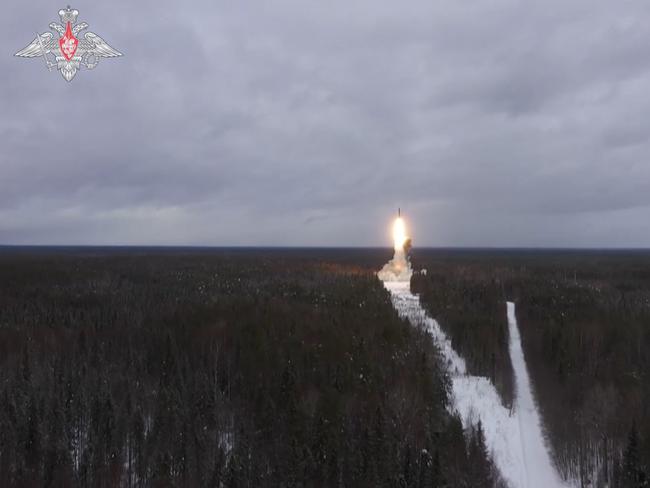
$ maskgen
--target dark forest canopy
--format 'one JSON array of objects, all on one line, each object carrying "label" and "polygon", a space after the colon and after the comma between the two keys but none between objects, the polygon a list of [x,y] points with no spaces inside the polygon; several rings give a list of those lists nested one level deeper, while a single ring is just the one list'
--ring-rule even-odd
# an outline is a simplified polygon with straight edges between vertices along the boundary
[{"label": "dark forest canopy", "polygon": [[415,250],[413,260],[416,268],[426,268],[428,273],[414,276],[411,287],[420,294],[425,306],[450,336],[454,345],[467,359],[470,370],[493,378],[506,405],[512,400],[512,369],[507,355],[508,339],[505,327],[503,301],[515,301],[526,360],[557,466],[562,474],[585,485],[631,487],[646,486],[650,465],[650,305],[650,252],[639,250]]},{"label": "dark forest canopy", "polygon": [[167,250],[86,248],[82,249],[4,249],[0,256],[0,473],[2,486],[403,486],[407,487],[494,486],[498,480],[487,454],[480,427],[464,432],[458,419],[448,415],[449,381],[429,336],[397,317],[388,294],[372,272],[389,256],[389,251],[333,250]]},{"label": "dark forest canopy", "polygon": [[[373,274],[392,254],[388,249],[341,249],[1,248],[0,253],[0,476],[1,486],[318,486],[482,487],[499,485],[479,427],[464,431],[459,420],[449,415],[449,381],[429,336],[397,317],[387,293]],[[411,285],[466,359],[470,372],[492,378],[507,406],[513,399],[504,301],[515,300],[526,359],[557,466],[564,477],[622,488],[645,486],[650,466],[650,283],[650,253],[639,251],[413,250],[413,266],[428,273],[415,275]]]}]

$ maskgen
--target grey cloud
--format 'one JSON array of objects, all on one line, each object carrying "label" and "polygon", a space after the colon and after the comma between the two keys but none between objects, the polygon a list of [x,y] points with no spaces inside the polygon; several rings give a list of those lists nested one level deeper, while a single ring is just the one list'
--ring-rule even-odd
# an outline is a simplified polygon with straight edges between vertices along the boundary
[{"label": "grey cloud", "polygon": [[649,246],[650,228],[642,222],[650,206],[650,167],[647,163],[650,103],[646,94],[650,81],[650,6],[640,1],[612,3],[604,0],[550,1],[537,4],[523,1],[469,2],[415,0],[404,5],[387,1],[317,2],[293,0],[258,2],[177,2],[146,0],[139,2],[80,2],[74,5],[94,30],[126,55],[121,59],[103,61],[94,72],[83,72],[69,85],[34,59],[16,59],[12,55],[55,18],[58,8],[44,1],[10,3],[13,19],[0,33],[0,243],[364,245],[387,244],[387,221],[397,205],[406,210],[417,245],[462,245]]}]

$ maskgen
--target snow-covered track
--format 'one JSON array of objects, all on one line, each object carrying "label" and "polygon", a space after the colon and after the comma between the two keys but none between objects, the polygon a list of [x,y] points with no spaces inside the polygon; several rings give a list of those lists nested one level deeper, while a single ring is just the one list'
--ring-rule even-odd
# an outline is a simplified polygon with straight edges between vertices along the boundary
[{"label": "snow-covered track", "polygon": [[393,304],[400,315],[408,319],[414,326],[423,327],[430,333],[447,365],[452,381],[452,408],[461,418],[464,427],[468,428],[481,420],[486,438],[486,444],[504,480],[513,488],[551,488],[567,486],[560,479],[552,464],[542,433],[540,418],[533,396],[521,345],[514,303],[507,302],[507,316],[510,333],[510,353],[515,376],[516,388],[515,402],[512,410],[505,408],[494,386],[488,378],[468,375],[464,359],[458,355],[437,322],[426,314],[417,296],[411,293],[408,281],[394,282],[386,281],[385,285],[391,294]]}]

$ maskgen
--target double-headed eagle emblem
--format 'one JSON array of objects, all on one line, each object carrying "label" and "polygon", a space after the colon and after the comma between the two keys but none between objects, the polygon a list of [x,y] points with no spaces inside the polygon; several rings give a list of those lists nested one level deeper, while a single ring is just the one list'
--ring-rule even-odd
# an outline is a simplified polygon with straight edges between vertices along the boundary
[{"label": "double-headed eagle emblem", "polygon": [[62,73],[63,78],[69,82],[74,78],[77,72],[82,66],[87,69],[92,69],[97,66],[101,58],[109,58],[122,56],[122,54],[110,46],[98,35],[89,31],[84,34],[83,38],[79,38],[80,32],[89,28],[86,22],[77,23],[78,10],[73,10],[69,7],[58,12],[61,19],[61,24],[53,22],[49,24],[50,29],[56,33],[58,38],[51,32],[37,34],[36,38],[26,47],[14,55],[21,57],[43,57],[49,71],[55,68]]}]

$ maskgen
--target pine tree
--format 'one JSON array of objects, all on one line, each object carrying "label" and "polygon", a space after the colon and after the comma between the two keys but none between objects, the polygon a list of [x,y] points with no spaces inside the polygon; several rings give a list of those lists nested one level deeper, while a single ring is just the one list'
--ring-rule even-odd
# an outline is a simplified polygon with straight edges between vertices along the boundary
[{"label": "pine tree", "polygon": [[468,460],[465,439],[461,419],[456,416],[452,416],[444,433],[443,442],[445,448],[441,453],[443,457],[440,462],[443,467],[442,477],[448,486],[463,486],[468,477]]},{"label": "pine tree", "polygon": [[411,487],[412,480],[413,462],[412,455],[412,451],[410,443],[407,443],[405,448],[403,465],[402,474],[404,482],[404,486]]},{"label": "pine tree", "polygon": [[424,449],[420,452],[419,467],[419,482],[418,486],[421,488],[434,488],[434,481],[433,460],[428,450]]},{"label": "pine tree", "polygon": [[639,488],[647,486],[647,477],[640,460],[639,449],[639,438],[636,424],[633,425],[628,436],[628,443],[623,456],[621,478],[621,488]]},{"label": "pine tree", "polygon": [[29,410],[27,421],[27,436],[25,446],[25,459],[28,470],[37,478],[40,470],[42,451],[41,441],[42,437],[40,426],[40,415],[36,404],[36,400],[32,398],[30,401]]},{"label": "pine tree", "polygon": [[71,463],[67,439],[65,434],[64,419],[61,409],[56,400],[54,400],[50,408],[50,414],[48,420],[48,429],[47,442],[44,453],[45,463],[45,479],[48,485],[61,485],[65,479],[69,479],[69,475],[71,472]]},{"label": "pine tree", "polygon": [[477,426],[473,431],[470,443],[469,456],[469,462],[472,481],[472,486],[490,488],[493,486],[491,461],[485,444],[485,437],[480,419]]}]

